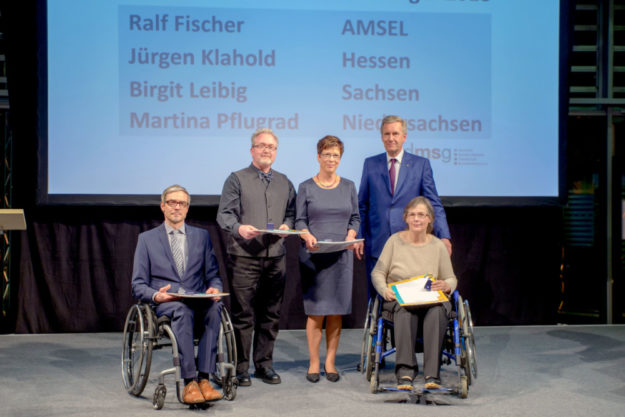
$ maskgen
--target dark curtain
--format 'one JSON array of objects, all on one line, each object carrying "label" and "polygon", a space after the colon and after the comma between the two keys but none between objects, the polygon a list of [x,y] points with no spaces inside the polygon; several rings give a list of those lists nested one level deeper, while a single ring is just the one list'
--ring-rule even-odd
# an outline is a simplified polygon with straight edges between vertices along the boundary
[{"label": "dark curtain", "polygon": [[[129,293],[134,249],[139,233],[162,222],[159,208],[78,208],[40,207],[27,213],[29,229],[20,236],[19,275],[16,333],[118,331],[122,329],[127,310],[134,301]],[[474,208],[448,208],[454,245],[453,261],[461,294],[470,301],[474,321],[480,325],[554,323],[559,297],[559,242],[553,226],[559,219],[559,210],[555,208],[478,209]],[[303,328],[305,323],[297,257],[298,237],[289,237],[287,241],[287,283],[282,308],[281,329]],[[229,287],[224,235],[214,221],[215,208],[192,207],[188,223],[208,229],[214,245],[226,291]],[[367,305],[367,294],[364,262],[356,261],[354,275],[353,312],[343,320],[346,328],[362,327]]]}]

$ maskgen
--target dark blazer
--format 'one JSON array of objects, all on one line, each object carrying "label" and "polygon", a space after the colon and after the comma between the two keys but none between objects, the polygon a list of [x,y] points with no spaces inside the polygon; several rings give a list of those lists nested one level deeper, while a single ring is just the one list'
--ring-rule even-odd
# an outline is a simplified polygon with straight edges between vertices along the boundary
[{"label": "dark blazer", "polygon": [[365,247],[366,255],[378,258],[386,241],[392,234],[405,229],[406,225],[403,219],[403,211],[405,207],[412,198],[419,196],[427,197],[432,204],[435,213],[434,234],[440,238],[450,238],[449,230],[444,209],[437,192],[429,160],[424,158],[404,151],[397,181],[395,193],[391,194],[389,173],[386,153],[367,158],[364,163],[363,172],[359,190],[359,205],[361,221],[361,235],[365,240]]},{"label": "dark blazer", "polygon": [[187,238],[188,256],[184,277],[179,276],[175,265],[164,223],[159,226],[140,234],[135,252],[132,279],[132,293],[134,297],[143,301],[151,302],[154,294],[159,288],[171,284],[170,292],[177,292],[181,285],[185,291],[205,292],[210,286],[222,291],[222,281],[218,273],[218,265],[207,230],[191,226],[186,223],[185,228]]}]

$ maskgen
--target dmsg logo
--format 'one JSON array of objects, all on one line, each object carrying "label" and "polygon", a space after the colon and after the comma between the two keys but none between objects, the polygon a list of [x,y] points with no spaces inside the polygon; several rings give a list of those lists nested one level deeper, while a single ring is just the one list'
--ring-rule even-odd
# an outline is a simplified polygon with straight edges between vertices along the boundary
[{"label": "dmsg logo", "polygon": [[414,143],[410,143],[409,145],[405,144],[404,149],[408,152],[432,160],[439,160],[444,163],[450,163],[452,159],[452,152],[450,148],[415,148]]},{"label": "dmsg logo", "polygon": [[[487,2],[490,0],[446,0],[449,1],[468,2]],[[419,0],[408,0],[409,3],[412,4],[416,5],[417,4],[421,1]]]}]

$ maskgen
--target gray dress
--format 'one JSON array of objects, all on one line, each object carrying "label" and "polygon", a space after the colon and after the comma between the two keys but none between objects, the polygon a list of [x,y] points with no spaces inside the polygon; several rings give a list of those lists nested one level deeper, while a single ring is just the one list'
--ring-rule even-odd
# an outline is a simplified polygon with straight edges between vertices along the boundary
[{"label": "gray dress", "polygon": [[[343,315],[352,313],[353,252],[350,250],[321,254],[308,253],[303,241],[299,253],[302,288],[305,312],[308,315]],[[338,186],[332,189],[323,189],[310,178],[299,185],[296,202],[296,230],[307,229],[319,240],[344,241],[349,229],[359,230],[360,221],[356,188],[352,181],[342,178]]]}]

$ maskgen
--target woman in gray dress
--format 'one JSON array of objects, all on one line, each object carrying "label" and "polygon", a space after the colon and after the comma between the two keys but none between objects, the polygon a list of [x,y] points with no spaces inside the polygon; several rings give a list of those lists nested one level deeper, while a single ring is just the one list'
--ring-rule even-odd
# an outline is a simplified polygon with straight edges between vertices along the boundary
[{"label": "woman in gray dress", "polygon": [[318,248],[317,241],[350,241],[355,239],[360,223],[356,188],[352,181],[339,177],[336,172],[345,147],[338,137],[326,136],[317,143],[317,157],[320,167],[318,174],[300,184],[296,201],[297,211],[295,227],[307,233],[300,235],[304,243],[300,249],[300,266],[305,311],[307,315],[306,332],[310,358],[309,367],[306,378],[311,382],[318,382],[320,377],[320,360],[319,355],[324,317],[326,324],[326,351],[325,368],[326,378],[333,383],[340,379],[335,366],[335,361],[342,324],[342,315],[351,314],[352,298],[353,264],[353,245],[342,251],[314,254]]}]

